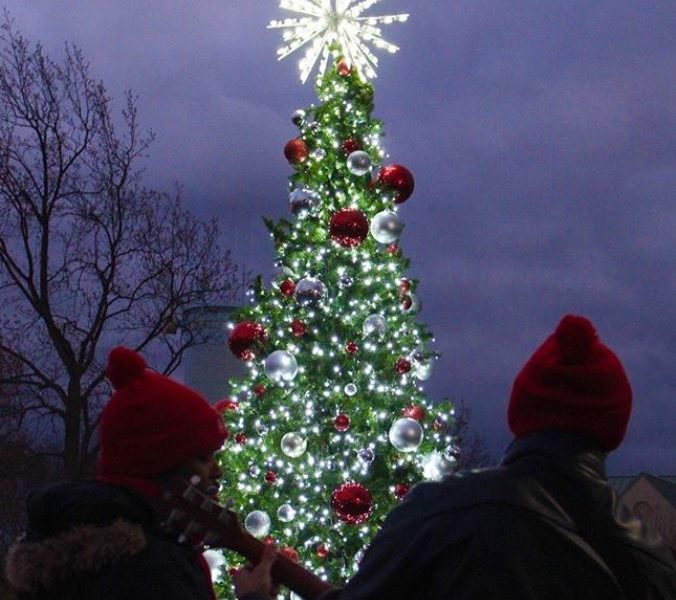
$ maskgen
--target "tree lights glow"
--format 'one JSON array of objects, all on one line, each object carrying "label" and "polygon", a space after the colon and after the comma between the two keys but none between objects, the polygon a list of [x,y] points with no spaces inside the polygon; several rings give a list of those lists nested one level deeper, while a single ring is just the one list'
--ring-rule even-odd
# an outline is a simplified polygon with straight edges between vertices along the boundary
[{"label": "tree lights glow", "polygon": [[[409,14],[399,14],[380,16],[362,16],[365,11],[383,0],[280,0],[281,8],[304,16],[271,21],[267,28],[283,30],[283,38],[285,45],[278,50],[278,59],[280,60],[305,47],[305,53],[299,64],[301,82],[305,83],[314,67],[319,62],[319,75],[323,75],[328,65],[331,52],[331,45],[336,44],[343,50],[348,65],[354,66],[365,78],[375,78],[378,59],[369,46],[392,53],[399,51],[397,46],[383,39],[380,26],[408,20]],[[347,101],[346,106],[347,110],[352,110],[351,102]],[[320,94],[321,100],[326,99]]]},{"label": "tree lights glow", "polygon": [[[435,479],[453,470],[448,427],[453,418],[450,404],[433,404],[422,392],[422,381],[430,375],[435,355],[428,348],[433,339],[425,325],[415,320],[420,307],[414,295],[419,283],[406,274],[409,263],[399,248],[378,239],[383,229],[364,228],[362,216],[340,222],[339,236],[332,226],[341,211],[358,211],[370,225],[383,211],[396,218],[390,232],[401,233],[402,204],[412,190],[412,173],[401,190],[379,180],[386,154],[381,146],[381,123],[372,118],[374,88],[360,77],[360,69],[344,69],[341,60],[336,60],[316,84],[321,104],[293,112],[296,140],[301,140],[310,158],[301,162],[287,156],[293,172],[289,179],[290,220],[266,221],[275,247],[277,272],[268,288],[258,279],[250,305],[237,313],[236,323],[250,322],[235,346],[248,368],[247,376],[231,382],[231,394],[238,407],[223,414],[232,434],[221,454],[223,498],[231,497],[242,520],[251,516],[251,532],[298,551],[302,563],[335,585],[352,575],[361,555],[389,511],[398,504],[412,485],[426,478]],[[281,2],[283,8],[316,11],[311,16],[319,18],[331,3],[318,1]],[[345,0],[335,4],[335,10],[357,14],[377,2],[354,2]],[[369,168],[364,172],[348,159],[357,151],[367,154]],[[222,597],[233,598],[227,573],[217,587]],[[239,563],[237,556],[228,556],[229,566]]]}]

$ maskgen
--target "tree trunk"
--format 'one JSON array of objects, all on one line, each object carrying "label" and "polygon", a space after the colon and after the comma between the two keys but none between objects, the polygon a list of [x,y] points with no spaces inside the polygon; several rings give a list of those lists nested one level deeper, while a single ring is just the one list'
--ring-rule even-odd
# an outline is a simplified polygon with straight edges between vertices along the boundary
[{"label": "tree trunk", "polygon": [[64,475],[67,480],[77,480],[82,478],[80,443],[81,443],[81,409],[82,405],[81,394],[79,383],[71,380],[68,389],[68,400],[66,404],[64,422],[65,426],[63,455],[64,465]]}]

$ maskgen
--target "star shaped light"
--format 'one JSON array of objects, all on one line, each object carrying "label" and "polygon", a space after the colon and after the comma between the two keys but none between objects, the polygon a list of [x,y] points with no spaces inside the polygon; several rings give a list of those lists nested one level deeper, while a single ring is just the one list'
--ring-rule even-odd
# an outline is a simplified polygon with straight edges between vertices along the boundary
[{"label": "star shaped light", "polygon": [[380,25],[407,21],[409,14],[401,14],[378,16],[362,16],[364,11],[383,0],[280,0],[280,8],[303,15],[304,16],[270,21],[268,29],[282,29],[285,46],[277,51],[279,61],[305,46],[305,54],[299,63],[301,82],[306,82],[312,70],[319,60],[319,75],[323,74],[328,64],[331,44],[336,43],[340,46],[344,58],[366,78],[375,78],[378,61],[369,45],[392,53],[397,52],[399,48],[383,39]]}]

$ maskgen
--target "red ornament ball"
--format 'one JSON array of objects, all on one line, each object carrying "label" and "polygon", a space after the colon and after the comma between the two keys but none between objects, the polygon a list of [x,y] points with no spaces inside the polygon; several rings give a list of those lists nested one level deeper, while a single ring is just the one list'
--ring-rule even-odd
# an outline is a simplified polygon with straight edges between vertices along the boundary
[{"label": "red ornament ball", "polygon": [[394,492],[395,496],[400,500],[407,494],[410,489],[410,484],[406,483],[398,483],[395,485]]},{"label": "red ornament ball", "polygon": [[388,254],[395,255],[399,253],[399,248],[398,244],[394,243],[387,246],[386,250]]},{"label": "red ornament ball", "polygon": [[411,370],[411,362],[405,358],[401,357],[397,359],[395,365],[395,369],[398,374],[403,375],[407,373]]},{"label": "red ornament ball", "polygon": [[412,307],[413,303],[413,301],[411,297],[407,295],[404,295],[401,301],[401,305],[403,310],[408,310]]},{"label": "red ornament ball", "polygon": [[373,510],[373,499],[371,494],[367,488],[361,484],[353,482],[346,482],[337,487],[333,492],[331,498],[331,505],[338,518],[345,523],[354,525],[363,523],[368,520]]},{"label": "red ornament ball", "polygon": [[302,337],[306,334],[307,330],[307,326],[302,320],[297,319],[292,322],[290,327],[292,334],[296,337]]},{"label": "red ornament ball", "polygon": [[415,185],[413,174],[405,167],[397,164],[393,164],[381,168],[378,174],[377,181],[382,187],[395,192],[394,202],[398,204],[404,202],[412,195]]},{"label": "red ornament ball", "polygon": [[273,536],[269,535],[263,538],[263,543],[270,546],[275,546],[276,542]]},{"label": "red ornament ball", "polygon": [[303,163],[309,157],[309,150],[305,142],[300,138],[296,138],[291,140],[285,145],[284,154],[289,163],[295,165]]},{"label": "red ornament ball", "polygon": [[234,355],[239,359],[247,361],[254,358],[254,354],[252,348],[256,345],[264,343],[267,339],[267,332],[263,326],[252,321],[241,321],[231,330],[228,341],[229,346]]},{"label": "red ornament ball", "polygon": [[327,545],[322,543],[323,544],[318,545],[316,549],[316,554],[318,558],[323,559],[327,558],[330,552],[328,547]]},{"label": "red ornament ball", "polygon": [[242,432],[240,432],[236,434],[234,438],[236,443],[240,445],[244,445],[245,444],[247,440],[246,435]]},{"label": "red ornament ball", "polygon": [[336,68],[339,75],[343,77],[347,77],[351,72],[351,67],[348,62],[344,58],[340,58],[336,64]]},{"label": "red ornament ball", "polygon": [[289,546],[285,546],[279,549],[279,553],[285,556],[294,562],[299,562],[300,558],[299,553],[293,548]]},{"label": "red ornament ball", "polygon": [[363,212],[353,209],[345,209],[333,214],[330,221],[329,228],[331,238],[340,245],[348,248],[357,246],[365,240],[369,232],[369,224],[367,219]]},{"label": "red ornament ball", "polygon": [[265,475],[265,481],[269,484],[273,484],[275,483],[277,479],[277,475],[274,471],[270,470],[268,470]]},{"label": "red ornament ball", "polygon": [[266,392],[266,388],[264,384],[259,384],[255,386],[254,390],[254,394],[259,397],[263,396]]},{"label": "red ornament ball", "polygon": [[295,282],[290,279],[286,279],[280,283],[279,288],[282,295],[286,297],[290,297],[294,294],[296,286]]},{"label": "red ornament ball", "polygon": [[426,411],[422,406],[415,404],[410,404],[410,405],[402,409],[401,413],[403,417],[411,418],[417,421],[423,421],[426,415]]},{"label": "red ornament ball", "polygon": [[361,150],[361,144],[357,139],[353,138],[349,138],[342,143],[341,148],[346,156],[356,151]]},{"label": "red ornament ball", "polygon": [[349,416],[345,414],[339,414],[334,420],[334,427],[337,431],[342,432],[347,431],[350,427],[351,422]]},{"label": "red ornament ball", "polygon": [[353,341],[351,341],[346,344],[345,349],[348,354],[353,355],[357,353],[359,348],[357,344]]},{"label": "red ornament ball", "polygon": [[403,293],[409,292],[411,287],[410,282],[409,280],[405,278],[401,278],[398,283],[400,291]]},{"label": "red ornament ball", "polygon": [[237,411],[239,408],[239,404],[237,401],[230,398],[226,398],[217,402],[214,406],[216,411],[222,414],[228,411]]}]

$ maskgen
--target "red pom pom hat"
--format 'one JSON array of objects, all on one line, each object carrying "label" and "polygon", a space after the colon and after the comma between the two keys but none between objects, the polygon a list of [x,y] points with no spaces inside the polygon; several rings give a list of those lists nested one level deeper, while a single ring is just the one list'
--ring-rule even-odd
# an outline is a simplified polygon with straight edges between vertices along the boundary
[{"label": "red pom pom hat", "polygon": [[550,429],[580,433],[594,439],[605,452],[618,448],[624,438],[632,407],[632,389],[619,358],[600,341],[592,323],[582,316],[565,315],[556,330],[535,352],[515,379],[508,407],[508,421],[511,431],[518,436],[534,431]]},{"label": "red pom pom hat", "polygon": [[222,446],[229,435],[220,414],[198,393],[174,380],[148,369],[142,356],[128,348],[116,347],[109,355],[106,373],[115,391],[103,410],[99,433],[101,450],[97,467],[97,479],[110,483],[132,487],[150,496],[156,496],[159,492],[158,477],[193,457],[214,452]]}]

